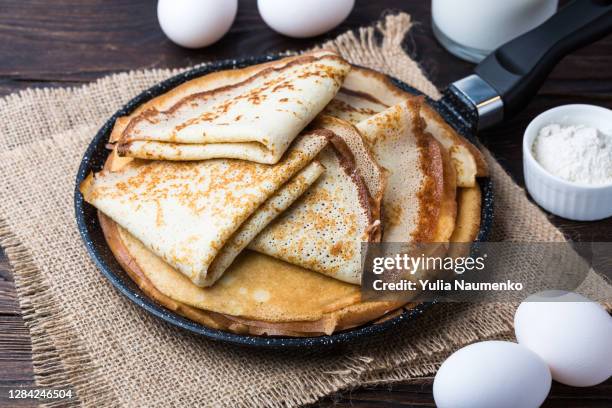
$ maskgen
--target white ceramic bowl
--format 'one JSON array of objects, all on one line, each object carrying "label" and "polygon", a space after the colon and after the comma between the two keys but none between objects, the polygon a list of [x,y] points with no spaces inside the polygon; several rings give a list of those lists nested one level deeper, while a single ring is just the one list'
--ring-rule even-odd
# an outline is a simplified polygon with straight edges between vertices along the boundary
[{"label": "white ceramic bowl", "polygon": [[541,128],[552,123],[556,123],[567,126],[581,124],[597,128],[605,132],[612,131],[612,110],[597,106],[582,104],[571,104],[557,107],[544,112],[531,121],[525,131],[523,141],[523,164],[526,187],[534,200],[542,207],[552,213],[567,219],[583,221],[598,220],[612,216],[612,183],[597,186],[574,183],[553,175],[543,168],[534,158],[532,148],[535,139]]}]

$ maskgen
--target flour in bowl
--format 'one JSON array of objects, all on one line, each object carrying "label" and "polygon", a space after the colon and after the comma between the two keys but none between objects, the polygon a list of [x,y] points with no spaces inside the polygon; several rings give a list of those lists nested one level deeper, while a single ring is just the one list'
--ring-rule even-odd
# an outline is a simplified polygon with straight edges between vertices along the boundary
[{"label": "flour in bowl", "polygon": [[575,125],[565,126],[558,124],[550,124],[540,129],[532,148],[534,157],[539,164],[552,174],[568,181],[582,184],[599,185],[612,183],[612,135],[604,133],[599,129],[582,125]]}]

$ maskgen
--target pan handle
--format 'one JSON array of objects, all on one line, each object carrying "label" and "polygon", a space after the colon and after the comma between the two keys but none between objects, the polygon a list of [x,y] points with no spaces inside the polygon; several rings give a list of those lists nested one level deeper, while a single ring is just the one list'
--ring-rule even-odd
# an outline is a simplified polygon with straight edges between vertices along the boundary
[{"label": "pan handle", "polygon": [[612,0],[573,0],[540,26],[505,44],[493,52],[475,68],[475,74],[453,83],[448,89],[464,102],[470,102],[478,115],[478,129],[486,128],[512,116],[519,112],[536,93],[546,78],[561,58],[575,50],[599,39],[612,31]]}]

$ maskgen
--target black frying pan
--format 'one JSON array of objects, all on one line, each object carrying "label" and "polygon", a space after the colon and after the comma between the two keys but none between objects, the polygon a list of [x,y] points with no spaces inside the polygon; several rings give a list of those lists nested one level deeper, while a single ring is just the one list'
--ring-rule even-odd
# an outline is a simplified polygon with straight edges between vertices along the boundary
[{"label": "black frying pan", "polygon": [[[440,101],[427,100],[459,133],[473,141],[478,130],[500,122],[520,110],[535,93],[553,67],[562,56],[603,36],[612,29],[612,1],[577,0],[567,6],[541,26],[503,46],[476,67],[475,74],[453,83]],[[234,334],[209,328],[194,322],[164,308],[145,296],[119,265],[107,245],[99,224],[95,208],[84,202],[77,187],[91,171],[100,171],[108,155],[106,144],[115,121],[118,117],[128,115],[141,104],[187,81],[214,71],[239,68],[272,60],[280,56],[260,57],[218,62],[197,68],[168,79],[140,94],[112,116],[98,132],[85,153],[76,178],[75,201],[75,213],[79,230],[88,252],[105,277],[125,296],[148,312],[171,324],[211,339],[236,344],[272,348],[318,348],[346,343],[375,336],[412,320],[423,312],[430,304],[423,304],[381,324],[370,324],[328,336],[301,338],[267,337]],[[492,182],[486,178],[479,181],[483,193],[481,229],[476,241],[486,240],[492,224],[493,206]],[[396,87],[418,96],[418,91],[397,79],[391,78]]]}]

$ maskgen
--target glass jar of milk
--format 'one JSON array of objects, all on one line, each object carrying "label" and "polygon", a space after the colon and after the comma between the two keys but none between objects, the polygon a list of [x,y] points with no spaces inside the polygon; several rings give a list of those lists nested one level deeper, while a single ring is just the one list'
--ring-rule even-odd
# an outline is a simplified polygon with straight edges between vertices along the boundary
[{"label": "glass jar of milk", "polygon": [[541,24],[555,13],[558,5],[558,0],[432,0],[432,18],[434,33],[436,37],[445,48],[459,57],[474,62],[479,62],[501,45]]}]

